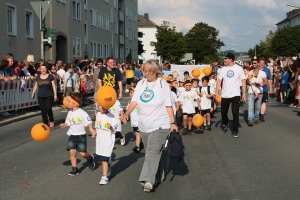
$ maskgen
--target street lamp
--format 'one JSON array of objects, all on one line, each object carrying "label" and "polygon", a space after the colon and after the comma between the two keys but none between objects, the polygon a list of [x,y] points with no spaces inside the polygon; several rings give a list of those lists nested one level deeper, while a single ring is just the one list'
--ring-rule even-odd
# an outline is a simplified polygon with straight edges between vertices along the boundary
[{"label": "street lamp", "polygon": [[267,27],[273,29],[274,31],[276,30],[272,27],[261,24],[255,24],[258,26],[263,27]]},{"label": "street lamp", "polygon": [[[255,40],[253,41],[256,41],[256,38],[253,36],[245,34],[240,34],[243,36],[247,37],[251,37]],[[256,56],[256,43],[255,45],[255,58]]]}]

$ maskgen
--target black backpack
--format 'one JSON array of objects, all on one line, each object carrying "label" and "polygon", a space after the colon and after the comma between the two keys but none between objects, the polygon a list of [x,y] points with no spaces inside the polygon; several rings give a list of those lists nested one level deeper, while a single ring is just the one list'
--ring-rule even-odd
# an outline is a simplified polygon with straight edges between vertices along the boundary
[{"label": "black backpack", "polygon": [[[210,96],[210,86],[207,86],[207,91]],[[201,93],[202,86],[199,87],[199,92]]]},{"label": "black backpack", "polygon": [[173,130],[168,137],[166,143],[165,148],[168,152],[167,169],[166,171],[168,172],[169,164],[169,159],[178,159],[178,163],[180,163],[181,160],[184,156],[185,147],[184,147],[182,138],[180,134],[174,130]]}]

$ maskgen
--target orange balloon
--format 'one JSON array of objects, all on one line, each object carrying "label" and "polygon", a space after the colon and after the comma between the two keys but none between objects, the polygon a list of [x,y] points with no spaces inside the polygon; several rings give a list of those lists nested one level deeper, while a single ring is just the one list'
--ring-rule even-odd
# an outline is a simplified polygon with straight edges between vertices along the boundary
[{"label": "orange balloon", "polygon": [[97,96],[96,98],[99,105],[104,108],[107,109],[111,108],[115,103],[117,99],[117,94],[114,88],[110,86],[102,86],[97,92]]},{"label": "orange balloon", "polygon": [[169,80],[169,78],[165,76],[164,76],[161,78],[167,81]]},{"label": "orange balloon", "polygon": [[63,104],[65,108],[70,108],[68,106],[68,102],[66,98],[63,99]]},{"label": "orange balloon", "polygon": [[203,73],[207,76],[209,76],[212,72],[212,71],[211,67],[206,67],[203,69]]},{"label": "orange balloon", "polygon": [[195,77],[199,77],[200,75],[200,70],[196,68],[192,70],[192,76]]},{"label": "orange balloon", "polygon": [[35,125],[34,125],[31,130],[31,135],[34,140],[40,142],[44,141],[48,139],[50,135],[50,130],[49,126],[43,123],[39,123]]},{"label": "orange balloon", "polygon": [[217,98],[215,99],[217,104],[220,104],[222,99],[221,96],[218,96],[218,100]]},{"label": "orange balloon", "polygon": [[198,113],[194,115],[192,119],[192,122],[195,127],[199,127],[203,125],[204,121],[202,115],[201,115]]}]

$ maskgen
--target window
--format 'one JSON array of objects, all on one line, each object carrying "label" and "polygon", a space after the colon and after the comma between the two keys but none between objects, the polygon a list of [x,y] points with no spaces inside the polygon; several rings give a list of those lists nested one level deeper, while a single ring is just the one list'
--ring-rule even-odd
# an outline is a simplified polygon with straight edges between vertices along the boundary
[{"label": "window", "polygon": [[32,39],[33,37],[33,12],[28,10],[26,10],[25,13],[25,26],[26,38],[28,38]]},{"label": "window", "polygon": [[111,12],[110,10],[111,16],[111,22],[112,24],[114,19],[113,16],[114,18],[113,13],[113,7],[111,5]]},{"label": "window", "polygon": [[73,19],[80,20],[81,20],[81,2],[78,0],[73,0]]},{"label": "window", "polygon": [[105,16],[105,28],[104,29],[108,31],[109,31],[109,17],[107,16]]},{"label": "window", "polygon": [[122,46],[120,46],[120,53],[119,58],[120,56],[120,61],[123,61],[123,57],[124,51]]},{"label": "window", "polygon": [[97,43],[93,41],[91,43],[91,57],[96,58],[97,56],[97,48],[96,50],[97,46]]},{"label": "window", "polygon": [[92,8],[90,11],[90,15],[91,25],[93,26],[97,26],[97,15],[96,10]]},{"label": "window", "polygon": [[63,4],[65,4],[65,0],[56,0],[59,2]]},{"label": "window", "polygon": [[116,45],[115,47],[115,51],[114,55],[115,53],[114,58],[119,58],[119,52],[118,45]]},{"label": "window", "polygon": [[127,26],[125,29],[125,36],[127,39],[129,34],[128,31],[129,33],[129,28]]},{"label": "window", "polygon": [[104,46],[104,58],[110,57],[109,56],[109,46],[110,45],[106,44]]},{"label": "window", "polygon": [[97,46],[97,57],[100,58],[101,57],[100,54],[100,43],[98,43]]},{"label": "window", "polygon": [[127,57],[129,53],[129,49],[127,47],[125,50],[125,57]]},{"label": "window", "polygon": [[88,10],[88,0],[84,0],[84,9],[87,10]]},{"label": "window", "polygon": [[88,43],[88,25],[86,21],[84,24],[84,44],[87,45]]},{"label": "window", "polygon": [[118,5],[119,1],[120,0],[114,0],[114,7],[115,9],[119,9]]},{"label": "window", "polygon": [[74,37],[73,40],[73,57],[80,57],[81,55],[81,39],[79,38]]},{"label": "window", "polygon": [[109,0],[103,0],[107,3],[109,3]]},{"label": "window", "polygon": [[16,7],[14,5],[8,4],[7,5],[7,34],[11,36],[16,36],[17,34],[17,24]]},{"label": "window", "polygon": [[118,29],[119,27],[118,26],[118,22],[115,21],[114,24],[114,33],[117,34],[119,33]]},{"label": "window", "polygon": [[113,48],[114,40],[114,35],[112,31],[111,33],[111,48]]},{"label": "window", "polygon": [[104,50],[103,49],[104,47],[102,43],[100,43],[99,56],[100,58],[104,58]]},{"label": "window", "polygon": [[128,7],[129,6],[125,5],[125,16],[128,16]]},{"label": "window", "polygon": [[98,12],[98,27],[102,29],[103,29],[103,17],[102,13]]}]

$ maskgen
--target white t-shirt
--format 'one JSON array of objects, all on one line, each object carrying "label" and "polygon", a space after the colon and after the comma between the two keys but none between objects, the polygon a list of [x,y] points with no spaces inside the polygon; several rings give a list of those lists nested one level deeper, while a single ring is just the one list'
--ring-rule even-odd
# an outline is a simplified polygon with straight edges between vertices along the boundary
[{"label": "white t-shirt", "polygon": [[[266,78],[267,77],[265,72],[260,70],[259,71],[258,76],[256,77],[257,78],[253,77],[253,80],[249,82],[252,83],[256,83],[260,82],[261,83],[263,82],[263,78]],[[248,89],[248,93],[254,93],[255,90],[258,93],[263,93],[263,87],[259,86],[255,86],[251,85],[250,86]],[[249,73],[250,77],[253,73],[253,70],[252,69]]]},{"label": "white t-shirt", "polygon": [[218,68],[217,73],[217,78],[221,73],[222,68]]},{"label": "white t-shirt", "polygon": [[64,78],[65,73],[66,73],[64,69],[59,69],[57,72],[58,76],[59,75],[63,80]]},{"label": "white t-shirt", "polygon": [[[200,96],[199,95],[200,93],[199,87],[195,88],[191,88],[191,90],[197,92],[195,93],[199,96],[199,100],[200,102]],[[196,101],[194,101],[194,106],[195,108],[199,106],[198,105]]]},{"label": "white t-shirt", "polygon": [[175,116],[176,114],[176,104],[178,101],[177,94],[176,96],[175,92],[171,91],[171,98],[172,106],[174,114]]},{"label": "white t-shirt", "polygon": [[68,132],[66,133],[70,136],[71,135],[82,135],[86,134],[85,126],[86,128],[92,121],[87,112],[79,108],[79,109],[73,112],[74,111],[69,111],[65,121],[65,123],[69,125],[70,126]]},{"label": "white t-shirt", "polygon": [[140,131],[145,133],[149,133],[159,129],[160,128],[165,129],[169,129],[171,126],[171,121],[167,111],[166,106],[172,106],[171,97],[171,91],[168,83],[160,78],[153,82],[148,82],[146,78],[138,82],[135,91],[132,101],[137,102],[138,110],[138,122],[139,120],[138,126]]},{"label": "white t-shirt", "polygon": [[[206,95],[208,95],[208,87],[202,87],[201,89],[201,93],[203,96],[202,95],[200,103],[201,109],[202,110],[204,110],[211,109],[211,100],[212,102],[211,98],[207,98]],[[210,87],[210,94],[214,94],[214,91],[212,91],[212,87]]]},{"label": "white t-shirt", "polygon": [[95,126],[97,134],[96,139],[96,154],[102,156],[111,157],[112,152],[114,147],[115,139],[115,132],[111,132],[111,131],[107,126],[108,122],[116,131],[118,125],[116,124],[118,123],[115,117],[112,113],[105,114],[101,114],[99,111],[96,116]]},{"label": "white t-shirt", "polygon": [[177,91],[177,97],[179,97],[181,93],[185,91],[185,88],[183,87],[179,87]]},{"label": "white t-shirt", "polygon": [[119,101],[120,100],[116,100],[115,104],[111,107],[108,111],[113,114],[118,122],[118,126],[116,132],[121,132],[122,130],[121,122],[120,117],[120,112],[124,110],[123,109]]},{"label": "white t-shirt", "polygon": [[240,96],[240,91],[241,81],[245,79],[245,75],[243,71],[243,68],[238,65],[234,64],[233,66],[229,66],[222,68],[222,69],[219,76],[218,77],[219,80],[223,80],[222,93],[222,98],[230,98],[238,96]]},{"label": "white t-shirt", "polygon": [[215,93],[216,85],[216,80],[214,79],[210,79],[208,84],[210,87],[210,91],[213,95]]},{"label": "white t-shirt", "polygon": [[[138,111],[138,106],[136,106],[130,114],[131,127],[138,127],[138,116],[137,109]],[[127,108],[128,110],[129,105],[131,101],[131,99],[128,103],[126,110]]]},{"label": "white t-shirt", "polygon": [[179,98],[179,100],[182,104],[182,112],[188,114],[193,114],[195,113],[194,100],[199,99],[199,97],[195,91],[189,90],[191,91],[187,91],[183,92]]}]

